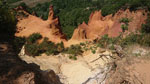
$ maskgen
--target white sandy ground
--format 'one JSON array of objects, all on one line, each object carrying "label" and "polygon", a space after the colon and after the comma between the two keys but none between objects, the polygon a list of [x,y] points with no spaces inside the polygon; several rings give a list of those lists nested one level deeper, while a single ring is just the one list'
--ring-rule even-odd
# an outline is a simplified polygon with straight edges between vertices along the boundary
[{"label": "white sandy ground", "polygon": [[[106,66],[107,63],[111,62],[111,58],[108,57],[108,59],[104,58],[103,59],[99,58],[100,53],[93,54],[90,52],[86,52],[82,55],[84,56],[78,56],[77,60],[73,60],[69,59],[68,55],[66,54],[61,54],[54,56],[47,56],[44,54],[41,55],[34,58],[35,57],[28,56],[24,54],[24,48],[22,48],[22,49],[19,55],[20,55],[20,58],[28,63],[34,63],[38,65],[39,65],[41,70],[47,70],[51,69],[55,71],[55,73],[59,76],[62,83],[65,84],[103,84],[105,83],[105,79],[107,75],[107,73],[110,69],[111,67]],[[111,55],[111,53],[107,51],[103,53],[107,55]]]}]

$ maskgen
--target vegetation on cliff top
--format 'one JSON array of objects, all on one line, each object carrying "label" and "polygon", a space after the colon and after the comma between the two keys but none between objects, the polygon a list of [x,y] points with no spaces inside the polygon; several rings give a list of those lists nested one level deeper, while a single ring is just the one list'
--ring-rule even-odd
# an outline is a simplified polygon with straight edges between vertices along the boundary
[{"label": "vegetation on cliff top", "polygon": [[[109,46],[107,45],[119,45],[123,47],[133,44],[140,44],[141,46],[145,46],[150,47],[150,17],[149,19],[150,15],[150,14],[148,14],[148,18],[146,19],[146,23],[141,25],[143,26],[142,27],[140,31],[137,32],[139,33],[133,32],[135,33],[131,33],[125,37],[123,37],[123,33],[120,34],[120,36],[112,38],[108,37],[108,35],[104,35],[99,41],[98,39],[98,43],[97,41],[99,47],[103,47],[105,48]],[[129,30],[128,29],[128,25],[129,19],[125,18],[123,18],[119,21],[125,23],[124,26],[125,24],[126,28],[122,27],[122,28],[126,29],[123,31],[125,32],[125,30]]]},{"label": "vegetation on cliff top", "polygon": [[25,53],[31,56],[38,56],[43,53],[46,53],[48,55],[55,55],[61,53],[71,54],[69,55],[74,57],[81,54],[82,53],[81,46],[79,45],[72,45],[71,47],[65,48],[64,49],[64,45],[63,42],[56,44],[52,43],[54,42],[48,41],[48,38],[45,37],[41,43],[38,42],[38,40],[41,40],[42,36],[38,33],[34,33],[31,35],[27,38],[26,38],[25,42],[26,40],[25,47]]},{"label": "vegetation on cliff top", "polygon": [[[24,3],[19,4],[22,5],[25,9],[26,10],[31,13],[34,11],[35,12],[37,16],[44,18],[42,19],[47,19],[49,9],[49,5],[53,3],[55,14],[60,17],[61,27],[63,28],[63,32],[70,38],[74,29],[75,28],[84,21],[87,22],[90,14],[94,11],[96,10],[100,10],[101,9],[104,16],[109,14],[113,14],[119,10],[120,8],[124,9],[128,8],[131,10],[141,9],[145,9],[150,10],[150,1],[146,0],[145,1],[141,0],[123,0],[119,1],[113,0],[69,0],[53,0],[53,1],[41,4],[39,4],[36,6],[32,8],[30,8]],[[12,10],[9,9],[6,2],[0,1],[0,21],[1,31],[0,31],[2,35],[1,35],[2,37],[4,32],[6,34],[4,35],[13,36],[14,32],[15,32],[16,20]],[[149,40],[145,38],[149,38],[150,24],[149,25],[150,21],[149,19],[147,19],[146,24],[143,24],[141,32],[143,33],[141,34],[132,34],[123,39],[122,39],[120,43],[124,45],[129,43],[136,42],[140,44],[148,45],[149,47]],[[30,54],[36,54],[34,53],[41,52],[46,52],[49,54],[51,54],[53,52],[59,52],[59,50],[53,50],[48,50],[51,48],[56,47],[56,45],[50,42],[45,38],[41,44],[38,44],[37,44],[36,40],[40,39],[40,35],[39,38],[33,39],[30,42],[30,36],[28,39],[27,44],[26,44],[29,51],[35,50],[39,50]],[[104,40],[101,40],[102,44],[106,45],[105,44],[105,40],[109,42],[114,42],[120,39],[111,38],[111,40],[106,37]],[[68,48],[68,50],[70,50],[69,54],[70,52],[77,54],[75,52],[71,52],[78,48],[80,52],[81,49],[79,47],[75,48],[73,47]],[[128,26],[127,21],[128,23],[128,19],[124,18],[120,21],[123,22]],[[126,30],[127,29],[124,25],[122,28]],[[22,44],[26,41],[23,41],[19,43]],[[142,41],[138,40],[140,39],[144,39]],[[66,51],[62,48],[61,51],[62,50]],[[95,51],[93,50],[92,52],[94,53]],[[17,40],[20,40],[18,37]],[[50,45],[50,47],[48,46],[46,45]]]},{"label": "vegetation on cliff top", "polygon": [[1,40],[8,40],[8,38],[12,38],[15,32],[16,28],[16,19],[14,15],[13,10],[11,10],[7,4],[7,3],[0,1],[0,38],[4,38]]},{"label": "vegetation on cliff top", "polygon": [[33,11],[35,12],[37,16],[44,18],[42,19],[47,19],[49,10],[49,6],[52,4],[54,7],[55,15],[58,16],[59,16],[60,21],[63,32],[66,34],[67,38],[71,38],[72,35],[75,28],[84,21],[87,23],[90,15],[91,13],[92,12],[96,10],[102,10],[102,15],[105,16],[109,14],[113,14],[117,12],[120,8],[125,9],[129,8],[130,10],[143,9],[149,9],[150,11],[150,1],[148,0],[114,0],[52,0],[51,2],[47,2],[42,4],[38,4],[34,7],[33,8],[29,8],[25,3],[19,4],[22,5],[28,12],[32,13]]}]

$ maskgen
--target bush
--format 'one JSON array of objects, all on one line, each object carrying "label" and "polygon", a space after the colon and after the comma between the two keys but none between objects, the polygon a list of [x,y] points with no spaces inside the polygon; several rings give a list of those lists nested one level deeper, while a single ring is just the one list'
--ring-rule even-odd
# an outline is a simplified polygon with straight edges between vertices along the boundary
[{"label": "bush", "polygon": [[0,40],[1,41],[6,41],[4,40],[8,41],[12,41],[9,39],[12,39],[13,41],[14,34],[16,31],[16,25],[17,21],[14,14],[14,11],[10,9],[8,5],[4,0],[0,0],[0,38],[3,38],[1,39]]},{"label": "bush", "polygon": [[138,42],[140,45],[146,46],[150,47],[150,34],[145,34],[141,35],[141,37]]},{"label": "bush", "polygon": [[77,57],[75,55],[71,55],[70,57],[69,55],[69,59],[77,60]]},{"label": "bush", "polygon": [[142,30],[141,28],[142,33],[150,33],[150,23],[146,24],[142,24]]},{"label": "bush", "polygon": [[59,53],[56,46],[53,42],[49,42],[48,44],[50,44],[46,47],[48,48],[46,52],[47,56],[48,55],[54,54],[55,55]]},{"label": "bush", "polygon": [[64,49],[64,45],[62,41],[61,43],[59,43],[56,45],[58,53],[59,52],[63,52],[65,48]]},{"label": "bush", "polygon": [[123,46],[129,45],[134,43],[138,43],[138,41],[140,37],[140,35],[132,33],[130,34],[124,38],[120,41],[120,45]]},{"label": "bush", "polygon": [[101,47],[106,48],[108,44],[114,44],[116,40],[115,38],[109,38],[107,34],[103,36],[102,37],[99,41],[98,39],[98,47]]},{"label": "bush", "polygon": [[19,53],[22,47],[25,43],[26,39],[25,41],[25,37],[15,37],[13,43],[13,47],[16,52]]},{"label": "bush", "polygon": [[121,25],[121,27],[124,33],[126,29],[127,31],[128,29],[128,23],[132,20],[130,20],[127,18],[121,18],[120,21],[120,23],[125,23]]},{"label": "bush", "polygon": [[64,51],[64,47],[63,42],[59,43],[55,45],[53,42],[47,40],[49,39],[46,37],[44,39],[40,44],[36,43],[36,40],[42,37],[40,36],[42,35],[37,34],[33,34],[30,36],[31,37],[26,40],[28,41],[25,46],[26,54],[33,56],[43,54],[41,53],[46,53],[48,55],[54,54],[55,55],[59,53]]},{"label": "bush", "polygon": [[39,52],[42,53],[46,53],[48,55],[54,54],[58,54],[59,53],[57,49],[59,48],[52,42],[48,41],[48,38],[45,37],[43,41],[41,41],[43,42],[39,44],[38,49],[39,47]]},{"label": "bush", "polygon": [[127,18],[121,18],[120,21],[120,23],[124,23],[127,24],[131,21]]},{"label": "bush", "polygon": [[150,34],[145,34],[147,33],[140,34],[130,33],[130,34],[125,37],[126,38],[121,38],[121,36],[120,36],[113,38],[109,38],[108,35],[104,35],[98,42],[98,44],[97,42],[98,47],[107,48],[108,46],[109,44],[110,46],[109,45],[110,49],[114,49],[114,44],[119,45],[121,45],[123,47],[133,44],[137,43],[138,44],[142,45],[143,46],[150,46],[150,41],[149,37],[150,39]]},{"label": "bush", "polygon": [[146,24],[142,24],[142,27],[141,32],[144,33],[150,33],[150,15],[149,13],[146,21]]},{"label": "bush", "polygon": [[65,53],[74,55],[74,56],[82,54],[84,52],[81,50],[81,46],[79,45],[71,45],[69,48],[65,49],[64,53],[65,51]]},{"label": "bush", "polygon": [[38,48],[38,44],[25,44],[25,53],[31,56],[36,56],[40,55],[39,49]]},{"label": "bush", "polygon": [[34,33],[30,35],[26,40],[25,49],[25,53],[31,56],[37,56],[41,54],[42,52],[41,51],[38,43],[36,43],[37,40],[42,38],[43,37],[39,34],[41,33]]},{"label": "bush", "polygon": [[86,44],[84,43],[80,43],[81,46],[86,46]]},{"label": "bush", "polygon": [[96,52],[96,50],[92,50],[92,53],[95,54]]},{"label": "bush", "polygon": [[121,27],[123,32],[126,32],[124,31],[128,30],[128,25],[124,24],[122,24]]},{"label": "bush", "polygon": [[48,49],[49,44],[48,40],[49,39],[45,37],[43,41],[39,44],[39,49],[41,53],[43,53],[47,51]]},{"label": "bush", "polygon": [[149,37],[150,39],[150,34],[136,34],[132,33],[130,34],[120,41],[120,45],[123,46],[125,46],[137,43],[138,44],[143,45],[141,46],[146,46],[150,47],[150,41]]},{"label": "bush", "polygon": [[51,54],[56,55],[59,53],[56,48],[54,48],[48,47],[48,49],[45,53],[48,55],[53,55]]},{"label": "bush", "polygon": [[27,39],[27,43],[35,43],[37,40],[42,38],[43,37],[39,34],[41,33],[34,33],[30,35]]}]

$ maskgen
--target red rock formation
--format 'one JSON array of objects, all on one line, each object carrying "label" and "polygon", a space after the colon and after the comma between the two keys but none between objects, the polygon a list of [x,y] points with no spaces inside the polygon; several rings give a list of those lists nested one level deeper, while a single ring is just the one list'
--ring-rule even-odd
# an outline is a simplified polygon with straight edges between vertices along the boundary
[{"label": "red rock formation", "polygon": [[62,41],[66,41],[65,35],[62,33],[61,28],[59,24],[59,19],[56,17],[55,19],[54,15],[53,6],[50,6],[48,20],[45,21],[40,18],[37,17],[32,15],[28,14],[28,17],[20,19],[21,18],[18,18],[19,22],[18,20],[17,29],[17,33],[16,31],[15,36],[19,36],[23,37],[23,36],[27,37],[33,33],[39,33],[44,37],[48,37],[50,41],[57,43]]},{"label": "red rock formation", "polygon": [[110,15],[103,17],[101,13],[101,11],[96,11],[90,15],[88,24],[83,23],[80,25],[79,25],[77,29],[76,28],[71,39],[72,40],[81,40],[79,41],[88,40],[92,40],[100,37],[104,35],[104,34],[108,34],[111,37],[115,37],[121,34],[119,33],[122,32],[121,25],[123,23],[120,23],[120,19],[124,17],[124,18],[128,18],[132,20],[129,22],[128,31],[130,32],[134,32],[138,29],[141,28],[141,23],[142,25],[145,21],[147,17],[147,13],[143,10],[138,10],[134,12],[134,11],[132,12],[127,9],[127,10],[123,11],[125,10],[119,10],[114,16]]},{"label": "red rock formation", "polygon": [[28,17],[24,18],[18,18],[19,21],[17,25],[17,33],[14,35],[19,36],[23,36],[27,37],[33,33],[39,33],[44,37],[48,37],[50,41],[57,43],[63,41],[66,47],[67,46],[74,44],[77,44],[83,41],[87,41],[97,39],[95,38],[99,38],[104,35],[107,34],[111,37],[115,37],[119,35],[122,31],[121,26],[123,23],[120,23],[120,19],[123,18],[128,18],[132,21],[129,22],[128,29],[129,30],[125,32],[134,32],[139,29],[141,28],[141,23],[142,25],[145,21],[147,17],[147,12],[146,14],[145,10],[129,11],[128,9],[124,11],[125,10],[120,10],[114,15],[110,15],[103,17],[101,13],[101,11],[96,11],[94,12],[90,15],[88,24],[87,24],[84,22],[77,27],[74,31],[72,38],[67,42],[65,37],[63,33],[62,35],[60,24],[59,26],[59,20],[57,17],[55,18],[52,5],[51,7],[50,5],[49,17],[48,15],[48,20],[45,21],[33,15],[31,15],[25,12],[25,14],[28,14]]}]

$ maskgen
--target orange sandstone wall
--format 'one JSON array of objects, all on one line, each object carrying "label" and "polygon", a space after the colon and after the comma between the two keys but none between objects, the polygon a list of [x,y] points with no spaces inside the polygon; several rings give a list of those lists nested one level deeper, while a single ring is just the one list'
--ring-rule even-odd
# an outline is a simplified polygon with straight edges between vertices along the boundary
[{"label": "orange sandstone wall", "polygon": [[16,31],[15,36],[19,36],[23,37],[23,36],[27,37],[33,33],[39,33],[44,37],[48,37],[50,41],[57,43],[61,42],[62,41],[66,41],[66,38],[64,34],[62,33],[61,28],[59,24],[59,21],[57,17],[55,19],[54,14],[53,8],[54,7],[50,6],[48,19],[46,21],[42,20],[42,19],[30,14],[28,14],[28,17],[20,19],[21,18],[18,18],[19,22],[18,20],[17,27],[17,33]]},{"label": "orange sandstone wall", "polygon": [[90,15],[88,24],[84,23],[84,22],[77,27],[79,28],[76,28],[71,39],[72,40],[82,40],[80,41],[87,40],[92,40],[98,38],[99,38],[105,34],[107,34],[111,37],[115,37],[121,34],[119,33],[122,32],[121,25],[122,23],[119,22],[120,19],[124,17],[131,19],[131,23],[130,21],[129,24],[128,28],[129,26],[128,32],[134,32],[139,29],[141,28],[141,23],[142,25],[145,21],[147,17],[147,13],[143,10],[139,10],[132,12],[127,9],[127,10],[123,11],[125,10],[119,10],[114,16],[110,15],[103,17],[101,13],[101,11],[96,11],[94,12]]},{"label": "orange sandstone wall", "polygon": [[18,18],[17,31],[15,35],[18,36],[23,36],[27,37],[33,33],[39,33],[44,37],[48,37],[50,41],[55,42],[53,43],[58,43],[62,41],[64,42],[65,46],[69,46],[73,44],[77,44],[81,42],[87,41],[91,41],[97,38],[102,38],[100,37],[108,33],[109,37],[115,37],[119,35],[122,32],[121,25],[124,24],[119,22],[121,18],[125,17],[131,19],[130,23],[129,21],[128,31],[126,31],[127,33],[131,32],[135,32],[137,30],[141,28],[141,24],[145,23],[145,21],[147,18],[147,12],[146,14],[145,10],[129,11],[129,9],[125,10],[120,10],[116,13],[114,15],[102,16],[101,11],[96,11],[94,12],[90,15],[88,24],[87,24],[84,22],[77,27],[74,31],[73,35],[71,39],[67,41],[65,35],[62,33],[61,28],[59,24],[59,19],[54,17],[54,13],[53,8],[51,5],[50,7],[48,19],[49,20],[42,20],[42,19],[35,16],[27,13],[25,14],[28,14],[28,17],[21,19],[22,18]]}]

